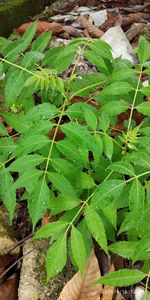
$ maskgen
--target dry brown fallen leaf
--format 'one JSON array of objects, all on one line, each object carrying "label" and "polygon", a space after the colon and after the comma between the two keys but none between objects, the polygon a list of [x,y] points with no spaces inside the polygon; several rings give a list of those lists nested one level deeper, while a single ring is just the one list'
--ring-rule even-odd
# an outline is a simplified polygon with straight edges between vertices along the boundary
[{"label": "dry brown fallen leaf", "polygon": [[81,28],[86,29],[87,29],[87,30],[89,33],[91,37],[96,38],[101,38],[104,33],[104,32],[95,26],[96,25],[91,24],[91,19],[87,20],[86,18],[87,17],[83,15],[79,15],[77,19],[77,21],[81,27]]},{"label": "dry brown fallen leaf", "polygon": [[0,284],[0,300],[17,300],[18,298],[17,294],[18,286],[18,280],[16,276],[17,275],[13,275],[13,276],[6,280],[4,283]]},{"label": "dry brown fallen leaf", "polygon": [[75,274],[71,280],[67,282],[67,283],[60,294],[58,300],[100,300],[100,295],[102,291],[102,285],[94,283],[101,277],[98,261],[94,252],[94,250],[92,250],[91,254],[88,260],[84,270],[84,274],[82,276],[80,272],[79,272]]},{"label": "dry brown fallen leaf", "polygon": [[[51,22],[50,24],[50,22],[42,21],[38,21],[37,24],[37,31],[36,29],[37,34],[41,34],[41,33],[53,30],[55,33],[59,33],[63,31],[63,26],[60,24],[55,22]],[[15,32],[19,33],[21,35],[23,34],[32,22],[27,22],[29,23],[25,23],[19,27],[20,28],[15,29]]]}]

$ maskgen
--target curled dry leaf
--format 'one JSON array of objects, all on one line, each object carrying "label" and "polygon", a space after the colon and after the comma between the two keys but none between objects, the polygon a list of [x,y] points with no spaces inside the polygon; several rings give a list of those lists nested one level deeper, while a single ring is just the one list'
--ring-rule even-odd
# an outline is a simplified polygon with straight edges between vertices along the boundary
[{"label": "curled dry leaf", "polygon": [[65,26],[64,25],[63,30],[69,34],[69,35],[74,37],[78,37],[82,36],[81,32],[75,28],[71,26]]},{"label": "curled dry leaf", "polygon": [[102,287],[100,284],[96,284],[96,282],[100,276],[100,271],[98,263],[94,250],[93,249],[85,267],[83,275],[79,272],[75,274],[71,280],[66,284],[59,297],[58,300],[98,300],[100,299],[100,295],[102,291]]},{"label": "curled dry leaf", "polygon": [[[37,34],[41,34],[41,33],[53,30],[55,33],[59,33],[63,31],[63,26],[61,24],[54,22],[48,23],[50,22],[42,21],[38,21],[37,24]],[[27,22],[29,23],[25,23],[15,30],[15,32],[19,33],[21,35],[23,34],[32,22]]]},{"label": "curled dry leaf", "polygon": [[81,27],[81,28],[86,29],[89,33],[91,37],[97,38],[101,38],[104,33],[104,32],[95,26],[96,25],[91,24],[91,18],[90,20],[86,19],[87,18],[83,15],[79,15],[77,19],[78,22]]}]

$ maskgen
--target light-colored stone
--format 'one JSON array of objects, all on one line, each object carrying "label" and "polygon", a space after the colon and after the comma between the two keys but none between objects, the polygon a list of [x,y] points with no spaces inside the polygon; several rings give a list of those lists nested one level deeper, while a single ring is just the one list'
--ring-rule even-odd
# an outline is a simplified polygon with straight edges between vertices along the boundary
[{"label": "light-colored stone", "polygon": [[107,12],[106,10],[107,9],[95,12],[90,13],[90,17],[91,16],[93,20],[95,25],[99,27],[101,25],[107,20]]},{"label": "light-colored stone", "polygon": [[[13,234],[10,229],[9,225],[7,223],[3,214],[1,212],[0,214],[0,256],[6,255],[13,247],[17,241],[16,240]],[[19,251],[19,247],[15,247],[11,252],[12,255],[18,254]]]},{"label": "light-colored stone", "polygon": [[135,63],[137,63],[137,59],[136,55],[133,54],[133,49],[127,38],[122,29],[120,26],[115,26],[113,27],[112,27],[105,32],[101,39],[102,40],[108,43],[112,48],[112,54],[114,58],[121,57],[122,59],[126,59],[130,61],[134,64]]}]

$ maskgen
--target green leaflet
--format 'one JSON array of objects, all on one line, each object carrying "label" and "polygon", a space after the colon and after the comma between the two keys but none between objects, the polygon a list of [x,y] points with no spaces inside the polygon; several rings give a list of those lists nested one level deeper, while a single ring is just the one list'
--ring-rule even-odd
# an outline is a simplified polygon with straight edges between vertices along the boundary
[{"label": "green leaflet", "polygon": [[22,70],[16,68],[16,69],[13,68],[6,78],[5,81],[5,92],[4,90],[5,102],[8,107],[9,107],[13,105],[17,99],[17,98],[20,94],[23,88],[24,84],[24,83],[29,76],[30,75],[26,72]]},{"label": "green leaflet", "polygon": [[133,259],[133,255],[138,243],[139,242],[121,241],[110,245],[108,248],[108,250],[122,257],[126,258],[130,260]]},{"label": "green leaflet", "polygon": [[15,189],[22,187],[26,188],[27,191],[31,193],[34,189],[38,182],[39,178],[39,177],[43,175],[43,171],[36,169],[30,169],[26,171],[21,175],[20,175],[19,179],[15,181],[14,186]]},{"label": "green leaflet", "polygon": [[[150,102],[149,101],[147,102],[143,102],[136,107],[137,111],[147,116],[150,116]],[[145,94],[147,94],[146,92]],[[150,96],[150,93],[149,94]]]},{"label": "green leaflet", "polygon": [[45,146],[49,144],[50,142],[50,141],[46,136],[38,134],[33,135],[29,136],[28,136],[23,139],[23,138],[18,142],[17,147],[14,152],[15,155],[17,156],[27,154],[39,149],[40,149]]},{"label": "green leaflet", "polygon": [[15,150],[16,146],[16,145],[10,138],[6,137],[2,137],[1,139],[0,137],[0,153],[10,154],[11,153]]},{"label": "green leaflet", "polygon": [[105,81],[107,77],[105,75],[98,73],[84,74],[84,73],[82,74],[69,84],[69,88],[75,95],[82,96],[86,96],[90,95],[90,94],[95,92],[97,89],[98,88],[102,87],[103,82]]},{"label": "green leaflet", "polygon": [[125,161],[117,161],[119,162],[115,162],[111,164],[108,168],[109,169],[116,172],[123,174],[126,174],[130,176],[135,176],[135,174],[133,166],[129,163]]},{"label": "green leaflet", "polygon": [[132,258],[134,263],[139,260],[146,260],[150,259],[150,241],[149,237],[147,238],[141,239],[137,244],[137,245],[133,254],[133,257]]},{"label": "green leaflet", "polygon": [[97,125],[98,129],[99,129],[105,132],[108,130],[110,123],[110,119],[108,115],[104,112],[101,112],[98,119],[98,127]]},{"label": "green leaflet", "polygon": [[79,230],[78,230],[73,226],[72,225],[71,234],[71,248],[73,257],[75,262],[79,269],[82,274],[84,269],[84,268],[86,260],[86,251],[84,242],[83,237]]},{"label": "green leaflet", "polygon": [[46,262],[47,280],[47,282],[53,277],[59,273],[62,270],[66,263],[66,234],[62,236],[55,242],[53,244],[49,249],[47,253]]},{"label": "green leaflet", "polygon": [[92,247],[93,247],[93,242],[91,234],[86,224],[85,219],[84,219],[78,224],[77,228],[81,233],[84,240],[84,242],[86,250],[86,259],[88,259],[90,255]]},{"label": "green leaflet", "polygon": [[138,50],[137,48],[137,53],[141,64],[144,64],[150,57],[150,43],[146,40],[144,36],[140,36]]},{"label": "green leaflet", "polygon": [[49,172],[48,175],[49,180],[53,183],[56,188],[56,189],[60,191],[62,195],[67,196],[68,196],[72,197],[76,199],[77,197],[75,191],[72,186],[70,182],[61,174],[57,173]]},{"label": "green leaflet", "polygon": [[79,148],[75,143],[67,138],[64,138],[66,139],[57,142],[56,145],[57,148],[60,152],[61,153],[74,163],[78,165],[76,166],[80,166],[79,167],[83,165],[83,162],[81,158],[78,154]]},{"label": "green leaflet", "polygon": [[19,64],[21,67],[25,67],[25,69],[29,69],[34,68],[32,67],[44,58],[44,54],[41,53],[36,51],[32,51],[27,53],[26,53],[22,59],[20,59]]},{"label": "green leaflet", "polygon": [[50,41],[52,36],[52,32],[45,32],[41,34],[32,44],[32,51],[36,51],[43,52],[47,46],[49,42]]},{"label": "green leaflet", "polygon": [[8,212],[9,212],[10,219],[11,223],[14,215],[14,214],[16,203],[16,194],[13,186],[14,182],[12,177],[9,172],[4,166],[3,168],[0,172],[0,193],[1,199],[3,202]]},{"label": "green leaflet", "polygon": [[72,45],[68,45],[64,47],[61,47],[53,48],[47,51],[43,60],[43,65],[45,66],[47,65],[54,69],[57,69],[58,73],[60,73],[66,70],[71,64],[74,58],[75,54],[77,50],[77,46],[73,44]]},{"label": "green leaflet", "polygon": [[124,219],[119,230],[118,235],[122,233],[123,232],[128,232],[128,230],[131,230],[137,228],[137,224],[138,224],[141,213],[140,211],[133,211],[129,213],[128,213]]},{"label": "green leaflet", "polygon": [[82,172],[81,171],[78,175],[77,180],[77,185],[83,189],[90,189],[96,186],[96,185],[93,178],[89,174]]},{"label": "green leaflet", "polygon": [[62,196],[58,196],[57,198],[54,198],[50,199],[49,203],[49,207],[51,211],[52,214],[55,215],[64,211],[68,211],[73,208],[79,206],[80,202],[77,198],[74,198],[70,196],[66,195]]},{"label": "green leaflet", "polygon": [[48,206],[50,195],[49,189],[46,182],[44,176],[41,180],[40,179],[35,187],[34,185],[34,189],[29,196],[28,207],[29,205],[29,211],[31,218],[34,230],[35,226],[40,219],[41,219],[45,212],[48,207]]},{"label": "green leaflet", "polygon": [[66,221],[66,223],[61,221],[58,221],[54,222],[47,224],[43,226],[35,233],[34,238],[34,239],[47,238],[53,236],[55,234],[60,232],[66,228],[69,224],[69,222],[67,223]]},{"label": "green leaflet", "polygon": [[28,154],[30,155],[25,155],[20,157],[13,162],[11,164],[8,168],[9,171],[23,172],[35,167],[36,166],[40,164],[45,160],[47,159],[42,156],[37,154]]},{"label": "green leaflet", "polygon": [[100,217],[96,211],[90,207],[88,206],[86,209],[85,217],[86,223],[87,226],[89,230],[94,238],[105,252],[107,253],[107,240],[105,231],[104,226],[102,222]]},{"label": "green leaflet", "polygon": [[145,194],[144,187],[143,187],[138,179],[135,179],[132,184],[129,194],[129,204],[130,210],[137,211],[143,212],[142,211],[144,210],[145,202],[144,204],[145,200]]},{"label": "green leaflet", "polygon": [[96,52],[98,56],[99,58],[99,56],[109,60],[112,60],[111,47],[110,45],[103,41],[99,39],[92,39],[88,45],[89,48],[93,50],[94,50],[95,54]]},{"label": "green leaflet", "polygon": [[86,50],[85,52],[84,50],[84,57],[91,63],[96,66],[99,71],[102,71],[107,74],[108,73],[106,64],[104,58],[99,55],[98,55],[97,51]]},{"label": "green leaflet", "polygon": [[109,160],[111,160],[113,153],[114,149],[113,140],[110,136],[106,134],[106,136],[105,134],[102,140],[103,140],[103,150],[104,154],[108,157]]},{"label": "green leaflet", "polygon": [[103,208],[103,206],[107,206],[113,199],[118,197],[122,191],[124,187],[125,183],[123,180],[117,180],[113,179],[115,180],[108,180],[99,184],[94,193],[91,202],[91,206],[97,210]]},{"label": "green leaflet", "polygon": [[115,82],[105,87],[101,93],[101,96],[108,96],[115,95],[115,96],[119,95],[123,95],[128,93],[134,90],[134,87],[130,84],[126,82]]},{"label": "green leaflet", "polygon": [[95,145],[94,144],[94,140],[92,136],[87,129],[79,124],[71,122],[70,122],[66,124],[63,124],[61,127],[62,130],[68,137],[79,145],[83,143],[84,142],[91,151],[93,149]]},{"label": "green leaflet", "polygon": [[89,111],[95,113],[95,108],[90,105],[86,103],[80,102],[76,103],[75,103],[69,106],[66,111],[66,114],[72,118],[79,120],[85,120],[85,115],[83,114],[87,111]]},{"label": "green leaflet", "polygon": [[145,278],[147,274],[143,273],[142,271],[129,269],[123,269],[104,276],[100,278],[97,282],[101,284],[104,284],[112,286],[117,286],[121,287],[124,286],[128,286],[136,283],[140,281]]},{"label": "green leaflet", "polygon": [[141,236],[144,237],[147,235],[149,235],[150,221],[150,210],[149,208],[147,209],[143,212],[142,211],[142,216],[140,211],[138,222],[137,225],[137,227],[138,231]]},{"label": "green leaflet", "polygon": [[8,125],[12,126],[17,132],[21,132],[22,133],[28,130],[32,124],[32,121],[27,120],[25,115],[23,114],[16,114],[8,112],[9,113],[2,113],[2,115],[5,119],[7,121]]},{"label": "green leaflet", "polygon": [[[129,105],[128,104],[128,103],[121,101],[112,101],[108,103],[106,103],[106,104],[102,106],[101,111],[102,112],[108,115],[109,116],[116,116],[121,113],[127,110]],[[118,84],[119,86],[119,83]]]},{"label": "green leaflet", "polygon": [[135,151],[130,154],[126,156],[126,159],[130,162],[135,163],[133,164],[137,165],[150,169],[150,157],[146,152],[140,151]]},{"label": "green leaflet", "polygon": [[110,82],[112,83],[118,81],[119,83],[121,79],[121,81],[128,79],[129,79],[134,76],[134,75],[136,71],[132,69],[126,68],[122,68],[119,70],[113,70],[115,71],[111,74],[110,78]]},{"label": "green leaflet", "polygon": [[89,128],[93,130],[96,130],[97,124],[97,118],[95,114],[91,111],[89,110],[90,111],[85,111],[84,115],[85,117],[86,122]]},{"label": "green leaflet", "polygon": [[7,130],[3,124],[3,123],[0,122],[0,135],[4,136],[8,136],[8,134]]},{"label": "green leaflet", "polygon": [[24,34],[21,38],[16,41],[12,43],[10,43],[5,47],[3,51],[3,55],[7,57],[5,58],[10,61],[15,61],[16,57],[22,52],[23,52],[27,49],[31,42],[35,34],[37,26],[36,21],[29,26]]},{"label": "green leaflet", "polygon": [[28,112],[26,116],[28,117],[26,118],[35,122],[40,120],[42,119],[44,120],[49,119],[53,117],[59,113],[58,109],[53,105],[49,103],[42,103],[44,104],[40,104],[35,106]]}]

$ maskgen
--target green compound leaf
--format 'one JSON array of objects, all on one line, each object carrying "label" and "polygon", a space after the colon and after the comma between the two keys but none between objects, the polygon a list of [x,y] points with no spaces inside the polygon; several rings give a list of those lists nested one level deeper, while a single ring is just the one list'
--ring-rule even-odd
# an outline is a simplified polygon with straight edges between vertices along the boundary
[{"label": "green compound leaf", "polygon": [[136,283],[140,281],[146,277],[146,274],[141,271],[137,270],[125,269],[123,269],[104,276],[100,278],[97,282],[101,284],[112,286],[122,287],[123,286],[128,286]]},{"label": "green compound leaf", "polygon": [[105,231],[104,226],[100,217],[96,211],[90,207],[87,207],[85,215],[85,218],[87,226],[95,240],[96,240],[101,247],[106,253],[108,252],[107,245],[107,240]]},{"label": "green compound leaf", "polygon": [[78,230],[73,226],[72,225],[71,236],[71,247],[73,258],[81,273],[83,273],[84,268],[86,260],[86,253],[85,244],[82,235],[79,230]]},{"label": "green compound leaf", "polygon": [[53,244],[49,249],[47,253],[46,262],[47,280],[47,282],[53,277],[58,274],[62,270],[66,263],[66,234],[62,236],[55,242]]}]

